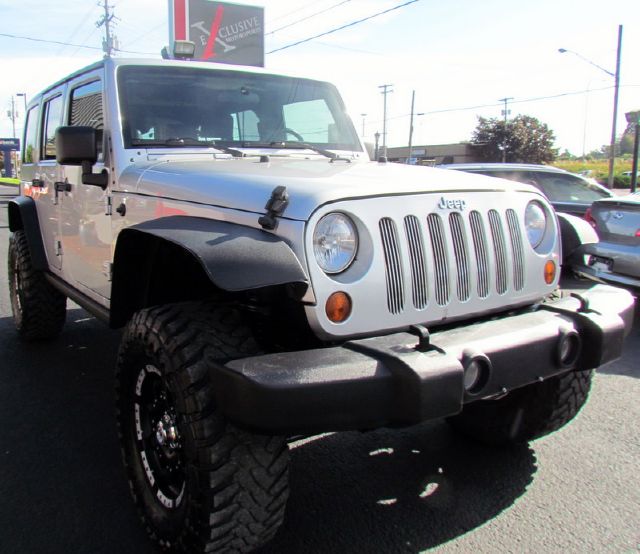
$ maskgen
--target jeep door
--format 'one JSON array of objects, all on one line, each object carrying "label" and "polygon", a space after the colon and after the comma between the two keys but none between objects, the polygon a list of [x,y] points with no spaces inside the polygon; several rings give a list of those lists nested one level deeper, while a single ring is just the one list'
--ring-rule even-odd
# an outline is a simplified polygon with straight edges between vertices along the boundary
[{"label": "jeep door", "polygon": [[35,106],[29,110],[25,136],[24,156],[25,160],[21,169],[21,183],[24,193],[32,197],[36,203],[40,229],[49,267],[53,269],[60,269],[62,263],[58,208],[56,204],[55,183],[60,179],[61,171],[56,163],[55,140],[55,131],[61,124],[64,105],[64,97],[65,85],[46,92],[39,107]]},{"label": "jeep door", "polygon": [[[95,300],[105,303],[110,293],[111,244],[111,219],[107,212],[108,193],[99,186],[83,184],[81,166],[62,166],[60,191],[58,197],[62,248],[63,252],[63,277],[71,284]],[[104,168],[103,139],[104,121],[102,71],[98,70],[80,76],[69,83],[67,108],[63,124],[74,126],[91,126],[98,130],[99,139],[98,143],[99,157],[93,171],[98,173]]]}]

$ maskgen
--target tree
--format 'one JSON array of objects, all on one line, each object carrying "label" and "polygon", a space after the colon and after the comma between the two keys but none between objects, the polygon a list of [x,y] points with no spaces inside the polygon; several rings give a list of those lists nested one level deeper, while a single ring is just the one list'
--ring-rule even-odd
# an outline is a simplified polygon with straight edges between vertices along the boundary
[{"label": "tree", "polygon": [[505,121],[500,119],[479,117],[477,126],[472,137],[472,143],[477,145],[480,156],[486,162],[503,162],[503,151],[506,162],[535,163],[553,162],[557,155],[557,149],[553,148],[555,137],[552,131],[535,117],[524,115],[520,115],[511,120]]}]

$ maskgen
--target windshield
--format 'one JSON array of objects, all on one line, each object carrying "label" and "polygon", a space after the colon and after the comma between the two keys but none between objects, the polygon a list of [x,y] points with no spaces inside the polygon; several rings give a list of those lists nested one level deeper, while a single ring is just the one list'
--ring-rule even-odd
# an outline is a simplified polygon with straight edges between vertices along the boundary
[{"label": "windshield", "polygon": [[220,146],[288,148],[295,141],[326,149],[361,151],[352,123],[345,113],[343,104],[335,88],[328,83],[279,76],[189,67],[151,66],[123,66],[118,71],[118,83],[125,147],[167,147]]}]

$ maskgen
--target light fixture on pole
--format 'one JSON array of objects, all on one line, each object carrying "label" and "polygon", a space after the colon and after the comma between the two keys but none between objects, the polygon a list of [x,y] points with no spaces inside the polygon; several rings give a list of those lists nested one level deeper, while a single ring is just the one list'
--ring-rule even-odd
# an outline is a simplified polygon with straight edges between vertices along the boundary
[{"label": "light fixture on pole", "polygon": [[608,70],[585,57],[575,51],[563,48],[558,49],[558,53],[570,53],[574,55],[589,64],[599,69],[614,78],[614,92],[613,115],[611,138],[609,154],[609,171],[607,184],[609,188],[613,188],[613,182],[615,159],[616,124],[618,109],[619,88],[620,78],[620,70],[623,26],[619,24],[618,31],[617,53],[616,62],[616,68],[615,73]]},{"label": "light fixture on pole", "polygon": [[24,105],[24,112],[26,117],[27,107],[27,94],[23,92],[19,93],[16,93],[16,96],[21,97],[23,97]]}]

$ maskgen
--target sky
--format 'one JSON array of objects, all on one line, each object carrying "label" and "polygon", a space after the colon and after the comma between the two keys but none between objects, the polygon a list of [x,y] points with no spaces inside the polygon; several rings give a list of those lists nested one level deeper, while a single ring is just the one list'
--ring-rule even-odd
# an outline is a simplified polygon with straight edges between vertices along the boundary
[{"label": "sky", "polygon": [[[528,0],[451,0],[447,1],[419,0],[371,19],[290,48],[269,52],[404,4],[410,0],[236,0],[240,3],[265,7],[265,67],[269,70],[330,81],[337,85],[359,132],[371,143],[383,127],[383,98],[380,85],[392,85],[387,96],[387,146],[400,146],[408,144],[412,90],[415,94],[414,121],[413,145],[469,142],[479,117],[502,117],[502,98],[509,98],[509,118],[523,114],[537,117],[555,133],[557,148],[579,155],[610,143],[615,79],[606,72],[615,73],[618,26],[623,25],[617,134],[626,128],[625,111],[640,110],[640,2],[636,0]],[[95,26],[103,11],[96,0],[65,0],[59,3],[41,0],[0,0],[0,137],[13,137],[12,123],[7,114],[14,97],[17,135],[21,135],[23,119],[23,92],[29,97],[68,73],[100,59],[103,31]],[[168,43],[168,0],[109,0],[117,17],[115,31],[120,49],[141,54],[118,53],[118,57],[159,58],[160,49]],[[73,46],[32,41],[14,37],[26,37],[67,43]],[[559,48],[570,50],[561,55]]]}]

